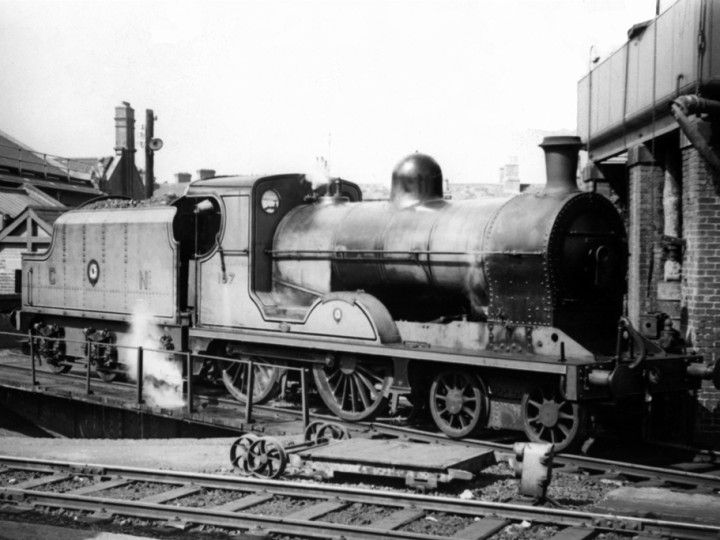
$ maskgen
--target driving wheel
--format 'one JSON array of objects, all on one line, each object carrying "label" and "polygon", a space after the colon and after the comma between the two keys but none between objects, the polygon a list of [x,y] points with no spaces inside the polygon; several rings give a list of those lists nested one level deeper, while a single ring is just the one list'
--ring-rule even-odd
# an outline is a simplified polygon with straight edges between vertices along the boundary
[{"label": "driving wheel", "polygon": [[488,396],[485,386],[480,378],[470,372],[462,370],[448,370],[439,373],[434,377],[430,387],[429,398],[430,411],[435,423],[440,430],[451,438],[462,438],[469,435],[486,422],[489,409]]},{"label": "driving wheel", "polygon": [[[261,363],[253,363],[253,385],[252,398],[253,404],[264,404],[279,395],[281,380],[285,370],[281,367],[263,359]],[[249,365],[245,362],[235,362],[222,372],[223,383],[230,394],[240,402],[247,402]],[[246,356],[239,356],[240,359],[247,361],[251,358]],[[255,362],[261,362],[259,358],[252,358]]]},{"label": "driving wheel", "polygon": [[386,395],[392,382],[391,369],[387,362],[371,360],[364,361],[360,358],[353,355],[344,355],[333,360],[330,365],[316,364],[313,368],[313,374],[317,389],[325,405],[336,415],[343,420],[352,421],[362,421],[370,419],[386,409],[387,403]]},{"label": "driving wheel", "polygon": [[578,443],[585,429],[585,418],[584,409],[577,403],[571,402],[565,399],[558,388],[545,386],[533,389],[523,395],[521,405],[523,425],[526,436],[533,442],[544,443],[554,443],[556,451],[562,451]]}]

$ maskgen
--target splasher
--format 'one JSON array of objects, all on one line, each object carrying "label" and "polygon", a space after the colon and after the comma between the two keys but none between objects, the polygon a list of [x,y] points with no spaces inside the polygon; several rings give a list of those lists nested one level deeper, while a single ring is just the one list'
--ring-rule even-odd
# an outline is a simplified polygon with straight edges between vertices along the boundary
[{"label": "splasher", "polygon": [[[152,318],[145,304],[139,304],[132,315],[130,333],[123,344],[132,347],[143,347],[144,351],[143,360],[143,398],[148,406],[170,409],[184,406],[182,368],[181,363],[173,360],[170,354],[156,351],[161,347],[162,330],[152,322]],[[128,368],[128,377],[134,381],[138,380],[137,357],[135,349],[125,349],[126,361]]]}]

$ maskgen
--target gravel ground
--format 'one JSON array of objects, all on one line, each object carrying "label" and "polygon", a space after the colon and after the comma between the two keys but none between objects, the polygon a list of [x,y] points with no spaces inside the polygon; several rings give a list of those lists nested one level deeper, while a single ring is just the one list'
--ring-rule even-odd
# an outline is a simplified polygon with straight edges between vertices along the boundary
[{"label": "gravel ground", "polygon": [[[86,464],[108,464],[135,467],[145,467],[204,473],[233,474],[229,461],[229,450],[234,438],[200,439],[89,440],[24,437],[9,429],[8,436],[0,436],[0,455],[65,460]],[[0,520],[29,521],[40,524],[122,533],[151,538],[178,538],[184,540],[209,540],[233,538],[228,532],[206,527],[195,527],[188,531],[158,529],[158,524],[141,520],[114,517],[110,523],[88,524],[77,514],[57,510],[20,516],[8,515],[0,509]],[[471,482],[460,482],[440,488],[435,495],[498,502],[507,502],[518,498],[518,483],[510,463],[501,462],[484,470]],[[602,499],[610,491],[625,484],[621,481],[608,479],[594,479],[581,474],[554,474],[547,495],[562,506],[580,510],[591,506]],[[390,514],[392,510],[356,504],[328,515],[324,519],[337,523],[369,524]],[[450,522],[441,520],[442,516],[430,514],[408,526],[411,531],[449,536],[470,524],[474,517],[455,517]],[[497,536],[501,540],[546,538],[557,532],[556,528],[530,523],[517,523],[508,527]],[[310,502],[277,498],[252,508],[253,512],[281,516],[297,510]],[[234,494],[219,489],[209,493],[197,493],[181,503],[200,507],[221,504],[232,498]],[[374,490],[407,491],[403,483],[357,477],[352,484],[357,487]],[[152,494],[156,485],[139,483],[130,487],[120,488],[128,498],[136,499]],[[18,473],[11,471],[0,471],[0,487],[30,479],[34,473]],[[71,479],[64,485],[55,485],[52,490],[74,489],[81,480]],[[274,536],[273,540],[294,540],[294,537]],[[601,535],[600,540],[613,540],[616,535]],[[295,476],[296,481],[309,482],[306,478]]]},{"label": "gravel ground", "polygon": [[99,464],[166,469],[190,472],[215,473],[230,472],[229,450],[234,438],[189,439],[157,439],[129,440],[85,439],[81,440],[50,438],[33,438],[13,436],[0,437],[0,455],[45,459],[66,460],[86,464]]}]

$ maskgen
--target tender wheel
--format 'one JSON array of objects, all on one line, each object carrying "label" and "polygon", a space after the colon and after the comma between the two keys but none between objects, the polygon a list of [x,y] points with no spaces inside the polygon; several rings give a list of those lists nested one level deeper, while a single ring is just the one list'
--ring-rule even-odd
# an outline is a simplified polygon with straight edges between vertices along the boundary
[{"label": "tender wheel", "polygon": [[270,437],[262,437],[251,444],[248,450],[247,457],[247,466],[249,471],[256,476],[274,479],[280,477],[283,473],[287,464],[287,455],[285,449],[279,441]]},{"label": "tender wheel", "polygon": [[555,444],[555,451],[562,451],[580,442],[580,438],[585,428],[585,416],[582,407],[576,403],[568,401],[562,396],[558,388],[552,387],[539,387],[523,395],[521,405],[524,431],[527,437],[534,442]]},{"label": "tender wheel", "polygon": [[33,325],[32,349],[39,364],[45,363],[51,372],[57,374],[63,374],[69,372],[71,368],[68,357],[65,354],[64,329],[54,324],[47,325],[41,321]]},{"label": "tender wheel", "polygon": [[45,360],[45,362],[51,372],[55,374],[63,374],[67,373],[71,370],[72,366],[65,360],[55,361]]},{"label": "tender wheel", "polygon": [[116,371],[105,370],[101,369],[95,369],[98,375],[104,382],[109,383],[113,381],[117,378],[118,374]]},{"label": "tender wheel", "polygon": [[480,426],[485,424],[489,408],[487,392],[483,383],[477,376],[465,371],[443,371],[434,377],[430,389],[429,401],[430,411],[435,423],[440,430],[451,438],[462,438],[468,436]]},{"label": "tender wheel", "polygon": [[386,409],[387,403],[386,393],[392,381],[388,363],[369,360],[365,362],[355,356],[345,355],[332,362],[330,366],[316,364],[313,368],[313,375],[319,393],[324,403],[332,412],[343,420],[352,421],[362,421],[370,419]]},{"label": "tender wheel", "polygon": [[230,460],[234,470],[240,474],[246,475],[251,473],[250,472],[247,459],[249,448],[254,442],[258,440],[258,436],[252,433],[248,433],[243,435],[234,441],[230,449]]},{"label": "tender wheel", "polygon": [[[268,360],[252,359],[263,364],[253,364],[253,391],[252,396],[253,404],[264,404],[279,395],[281,380],[285,370],[278,366],[268,364]],[[234,398],[241,402],[247,402],[249,364],[243,363],[233,363],[227,369],[223,370],[222,379],[227,390]],[[238,357],[244,360],[250,360],[250,357]]]}]

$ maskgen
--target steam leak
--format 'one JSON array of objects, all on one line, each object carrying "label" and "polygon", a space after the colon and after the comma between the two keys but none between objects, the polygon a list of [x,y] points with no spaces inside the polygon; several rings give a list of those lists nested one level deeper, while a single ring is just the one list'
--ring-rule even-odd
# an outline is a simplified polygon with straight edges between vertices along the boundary
[{"label": "steam leak", "polygon": [[137,356],[136,347],[143,347],[143,396],[145,403],[150,406],[170,409],[184,406],[182,368],[181,362],[175,361],[172,354],[159,351],[161,344],[162,331],[160,327],[153,323],[150,314],[145,305],[138,305],[131,319],[130,333],[124,344],[134,349],[125,349],[128,377],[137,382],[138,376]]}]

